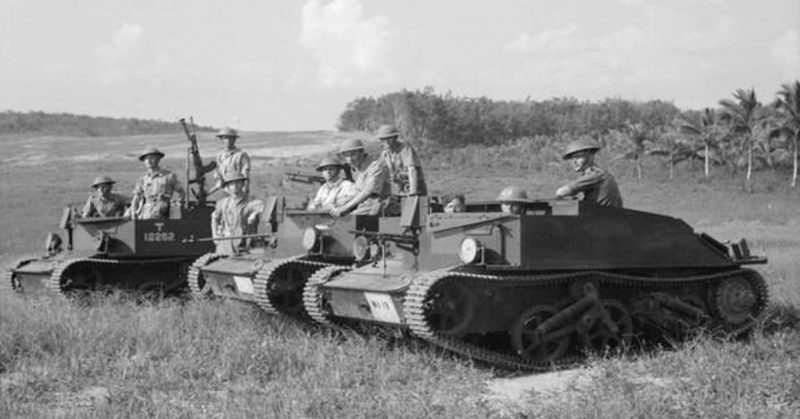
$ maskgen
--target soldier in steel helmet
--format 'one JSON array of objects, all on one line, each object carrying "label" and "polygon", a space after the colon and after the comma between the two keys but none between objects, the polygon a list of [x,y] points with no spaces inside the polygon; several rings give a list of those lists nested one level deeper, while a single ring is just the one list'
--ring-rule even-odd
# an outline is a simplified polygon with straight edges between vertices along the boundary
[{"label": "soldier in steel helmet", "polygon": [[129,203],[128,199],[122,195],[111,192],[115,181],[107,176],[98,176],[94,181],[92,185],[94,192],[87,200],[81,212],[81,217],[116,217],[123,216]]},{"label": "soldier in steel helmet", "polygon": [[164,157],[163,153],[156,148],[151,147],[143,151],[138,158],[146,168],[146,173],[137,181],[133,193],[133,200],[128,214],[133,218],[142,219],[162,219],[168,217],[170,204],[175,205],[181,205],[181,201],[185,198],[185,192],[176,175],[168,170],[160,168],[160,160]]},{"label": "soldier in steel helmet", "polygon": [[526,204],[531,202],[525,190],[517,186],[509,186],[502,190],[497,199],[497,200],[501,202],[501,211],[505,214],[510,214],[517,215],[524,214]]},{"label": "soldier in steel helmet", "polygon": [[344,159],[351,167],[354,183],[355,195],[345,203],[332,209],[331,214],[335,216],[340,216],[346,213],[376,215],[389,212],[393,216],[395,211],[387,206],[388,200],[391,196],[391,184],[389,178],[389,171],[383,159],[376,159],[370,163],[363,141],[356,139],[346,139],[340,147],[340,152]]},{"label": "soldier in steel helmet", "polygon": [[315,196],[309,203],[307,209],[311,211],[318,210],[330,211],[337,207],[346,203],[355,195],[354,184],[341,176],[345,164],[335,157],[329,156],[322,159],[316,169],[319,172],[321,172],[325,182],[318,190]]},{"label": "soldier in steel helmet", "polygon": [[[247,180],[238,170],[230,170],[224,175],[222,184],[228,196],[218,201],[212,214],[211,221],[212,236],[216,238],[237,237],[256,233],[260,215],[263,211],[264,203],[260,200],[250,197],[247,192],[245,186]],[[217,247],[216,252],[222,254],[237,254],[248,249],[250,245],[250,239],[246,238],[237,238],[239,239],[221,240],[215,241]]]},{"label": "soldier in steel helmet", "polygon": [[381,157],[385,162],[389,170],[392,183],[397,187],[398,195],[406,194],[410,196],[419,195],[427,195],[427,189],[420,161],[414,149],[410,144],[399,139],[400,134],[395,125],[382,125],[377,131],[376,136],[383,144],[383,150]]},{"label": "soldier in steel helmet", "polygon": [[251,166],[250,159],[248,153],[234,145],[239,137],[237,131],[228,127],[220,129],[215,136],[220,140],[224,148],[217,155],[214,161],[203,167],[203,174],[213,170],[216,183],[209,192],[210,193],[223,188],[224,178],[224,174],[233,171],[239,172],[245,179],[245,191],[249,193],[249,178]]},{"label": "soldier in steel helmet", "polygon": [[581,175],[577,179],[566,184],[557,189],[556,194],[558,198],[564,198],[570,196],[576,196],[582,192],[582,201],[602,206],[623,207],[622,199],[616,181],[610,173],[596,166],[594,161],[596,153],[601,147],[593,141],[585,139],[579,139],[568,145],[563,156],[564,160],[568,160],[574,171]]}]

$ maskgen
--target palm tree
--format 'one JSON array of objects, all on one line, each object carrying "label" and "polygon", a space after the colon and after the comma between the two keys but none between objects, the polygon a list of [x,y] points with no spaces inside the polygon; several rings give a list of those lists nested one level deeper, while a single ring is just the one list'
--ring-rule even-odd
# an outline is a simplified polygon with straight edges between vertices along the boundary
[{"label": "palm tree", "polygon": [[710,171],[710,149],[717,146],[718,142],[721,137],[721,133],[716,112],[710,108],[706,108],[702,114],[688,114],[679,116],[676,120],[675,124],[681,133],[690,135],[700,140],[703,146],[704,169],[705,177],[709,177]]},{"label": "palm tree", "polygon": [[633,158],[636,162],[636,169],[637,177],[640,181],[642,178],[642,158],[645,153],[646,142],[650,141],[651,132],[641,123],[632,123],[628,120],[625,124],[628,132],[627,136],[631,143],[632,149],[627,153],[625,153],[625,158]]},{"label": "palm tree", "polygon": [[728,122],[732,134],[742,136],[743,140],[742,146],[747,149],[747,170],[746,179],[749,184],[752,174],[753,151],[754,147],[753,134],[753,129],[759,121],[760,118],[759,109],[761,105],[756,96],[754,89],[738,89],[732,96],[738,101],[733,101],[729,99],[724,99],[719,102],[721,106],[722,120]]},{"label": "palm tree", "polygon": [[777,93],[778,97],[775,103],[775,107],[778,111],[779,127],[769,137],[781,135],[791,139],[793,162],[793,171],[791,185],[792,189],[797,186],[798,170],[798,146],[800,142],[800,81],[796,80],[794,82],[782,84],[780,89]]},{"label": "palm tree", "polygon": [[669,160],[669,180],[674,179],[674,168],[676,164],[684,160],[693,159],[696,154],[691,145],[684,141],[674,132],[668,132],[659,136],[656,145],[647,152],[648,155],[653,155],[667,157]]}]

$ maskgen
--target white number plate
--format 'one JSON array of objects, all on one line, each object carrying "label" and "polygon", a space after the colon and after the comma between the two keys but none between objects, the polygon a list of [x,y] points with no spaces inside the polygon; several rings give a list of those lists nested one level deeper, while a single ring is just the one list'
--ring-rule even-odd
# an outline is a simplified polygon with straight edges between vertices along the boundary
[{"label": "white number plate", "polygon": [[245,293],[254,294],[254,290],[252,282],[250,278],[241,276],[233,276],[237,288],[240,292]]},{"label": "white number plate", "polygon": [[380,321],[399,324],[400,322],[400,317],[395,307],[394,302],[390,295],[386,294],[382,294],[365,292],[364,295],[369,305],[372,314],[375,319]]}]

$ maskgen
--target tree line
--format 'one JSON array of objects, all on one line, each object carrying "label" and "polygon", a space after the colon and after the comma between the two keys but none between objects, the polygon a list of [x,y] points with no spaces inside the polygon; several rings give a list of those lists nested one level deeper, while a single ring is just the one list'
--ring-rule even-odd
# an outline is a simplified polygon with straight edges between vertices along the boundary
[{"label": "tree line", "polygon": [[[182,127],[178,122],[125,118],[96,117],[66,113],[47,113],[38,111],[25,113],[10,111],[0,112],[0,135],[27,135],[32,134],[62,136],[77,136],[100,137],[138,135],[152,135],[182,132]],[[199,130],[211,130],[211,127],[198,127]]]},{"label": "tree line", "polygon": [[404,137],[423,145],[441,148],[456,148],[477,145],[493,146],[513,143],[522,139],[532,139],[558,145],[575,138],[588,137],[600,142],[618,158],[635,159],[637,175],[642,177],[642,160],[651,156],[662,159],[669,165],[671,178],[677,164],[683,161],[703,161],[705,175],[709,177],[712,166],[722,166],[735,173],[742,169],[749,184],[755,169],[792,168],[791,186],[796,188],[798,173],[798,143],[800,139],[800,80],[781,85],[772,98],[763,104],[753,89],[739,89],[713,106],[700,110],[681,110],[670,102],[660,100],[640,101],[611,98],[595,102],[564,98],[535,101],[528,98],[523,101],[492,100],[485,97],[457,97],[450,92],[438,93],[428,86],[422,90],[403,90],[374,97],[359,97],[348,103],[339,118],[338,127],[341,131],[371,131],[381,124],[392,123],[397,125]]}]

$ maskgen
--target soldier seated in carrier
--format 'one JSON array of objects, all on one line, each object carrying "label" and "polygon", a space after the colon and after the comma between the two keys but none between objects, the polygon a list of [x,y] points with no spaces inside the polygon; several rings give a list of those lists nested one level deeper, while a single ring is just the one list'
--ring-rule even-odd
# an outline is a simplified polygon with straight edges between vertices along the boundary
[{"label": "soldier seated in carrier", "polygon": [[133,201],[129,210],[126,214],[135,219],[166,219],[169,215],[170,203],[180,206],[185,196],[185,192],[176,175],[168,170],[160,168],[160,161],[165,155],[156,148],[147,148],[139,157],[147,169],[146,173],[137,182],[133,194]]},{"label": "soldier seated in carrier", "polygon": [[449,202],[445,205],[444,210],[445,213],[458,213],[466,211],[466,205],[465,198],[463,194],[455,194]]},{"label": "soldier seated in carrier", "polygon": [[333,216],[340,216],[348,213],[368,215],[399,215],[400,206],[390,206],[389,200],[391,196],[391,184],[389,178],[389,172],[384,161],[380,158],[370,162],[363,142],[357,139],[346,139],[340,148],[340,153],[351,168],[354,181],[355,193],[353,197],[343,204],[337,206],[330,211]]},{"label": "soldier seated in carrier", "polygon": [[353,182],[343,178],[342,173],[344,164],[337,157],[324,157],[315,170],[321,173],[326,182],[319,188],[315,196],[309,203],[307,207],[308,211],[330,211],[339,206],[343,205],[352,198],[355,194],[354,186]]},{"label": "soldier seated in carrier", "polygon": [[501,204],[501,211],[505,214],[521,215],[525,213],[526,209],[526,205],[532,202],[528,197],[527,192],[522,188],[515,186],[508,186],[500,194],[497,199]]},{"label": "soldier seated in carrier", "polygon": [[260,200],[250,197],[245,189],[247,179],[238,171],[229,171],[223,178],[222,186],[229,195],[217,202],[211,217],[212,238],[240,237],[235,239],[223,240],[216,240],[216,253],[229,255],[238,254],[250,248],[251,239],[242,236],[256,234],[260,216],[263,211],[264,203]]},{"label": "soldier seated in carrier", "polygon": [[81,217],[119,217],[124,215],[127,205],[129,205],[129,200],[124,196],[112,192],[114,182],[109,176],[99,176],[94,181],[92,185],[94,192],[87,200],[81,212]]},{"label": "soldier seated in carrier", "polygon": [[579,178],[558,188],[556,194],[558,198],[574,197],[582,194],[581,201],[589,204],[601,206],[622,207],[623,203],[621,195],[614,177],[607,171],[601,169],[595,165],[595,155],[601,149],[600,145],[591,140],[585,139],[580,139],[569,143],[562,158],[569,162],[575,172],[580,174]]}]

